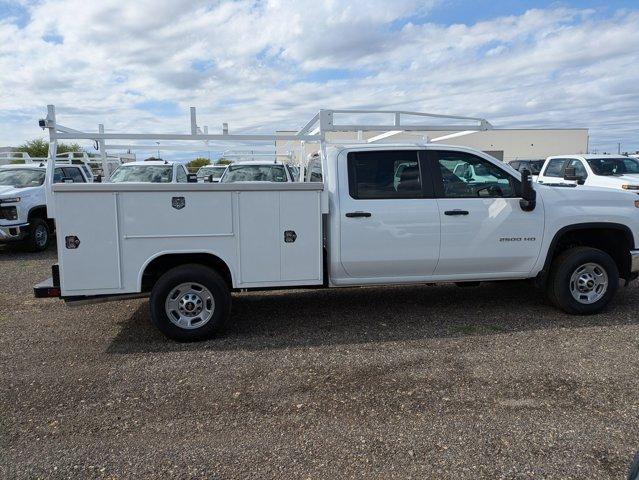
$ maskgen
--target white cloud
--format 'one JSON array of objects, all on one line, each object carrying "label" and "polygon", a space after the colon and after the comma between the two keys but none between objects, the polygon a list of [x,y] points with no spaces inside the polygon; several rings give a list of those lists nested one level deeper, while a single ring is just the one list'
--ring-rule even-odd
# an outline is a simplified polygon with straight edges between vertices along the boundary
[{"label": "white cloud", "polygon": [[[56,0],[27,5],[31,21],[19,29],[10,19],[0,22],[0,144],[15,144],[42,134],[35,126],[47,103],[56,103],[63,124],[90,130],[102,121],[111,129],[185,131],[189,105],[196,105],[209,126],[231,121],[231,128],[295,128],[320,108],[382,107],[485,116],[498,126],[590,127],[594,145],[611,149],[618,141],[639,150],[639,90],[635,87],[639,73],[639,12],[625,11],[612,18],[601,18],[594,11],[559,8],[529,11],[521,15],[497,18],[472,25],[444,25],[410,22],[416,19],[428,21],[428,9],[435,3],[415,0],[298,1],[288,0],[206,2],[202,1],[104,1]],[[175,102],[184,114],[158,116],[136,106],[162,101]],[[62,36],[62,43],[48,43],[42,36]]]}]

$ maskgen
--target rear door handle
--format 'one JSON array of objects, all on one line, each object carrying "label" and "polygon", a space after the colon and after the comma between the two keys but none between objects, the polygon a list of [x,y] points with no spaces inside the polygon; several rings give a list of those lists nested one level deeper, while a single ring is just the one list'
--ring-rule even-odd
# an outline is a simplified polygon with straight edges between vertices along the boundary
[{"label": "rear door handle", "polygon": [[445,211],[445,215],[452,216],[468,215],[470,213],[468,212],[469,211],[456,209],[457,210],[453,210]]},{"label": "rear door handle", "polygon": [[367,212],[358,211],[354,212],[349,212],[344,215],[349,218],[364,217],[371,217],[371,213]]}]

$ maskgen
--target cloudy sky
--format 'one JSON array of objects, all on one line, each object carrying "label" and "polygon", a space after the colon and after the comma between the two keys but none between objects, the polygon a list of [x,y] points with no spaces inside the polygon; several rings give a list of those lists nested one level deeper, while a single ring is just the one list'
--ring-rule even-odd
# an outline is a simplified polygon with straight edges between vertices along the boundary
[{"label": "cloudy sky", "polygon": [[188,106],[197,106],[201,123],[216,131],[227,120],[233,131],[295,129],[321,108],[389,108],[487,117],[496,127],[589,127],[592,147],[600,151],[616,151],[618,141],[624,150],[639,150],[639,0],[496,1],[492,0],[269,0],[261,1],[139,0],[133,1],[99,0],[0,0],[0,146],[17,144],[44,134],[35,126],[49,102],[57,105],[59,122],[78,129],[94,130],[104,122],[108,131],[185,132],[188,128]]}]

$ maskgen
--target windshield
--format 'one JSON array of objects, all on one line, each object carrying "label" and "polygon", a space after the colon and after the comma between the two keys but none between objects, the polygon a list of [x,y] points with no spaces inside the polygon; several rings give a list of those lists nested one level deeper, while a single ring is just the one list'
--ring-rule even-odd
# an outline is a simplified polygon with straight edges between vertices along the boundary
[{"label": "windshield", "polygon": [[213,179],[219,179],[225,171],[226,167],[204,167],[199,170],[197,174],[197,178],[203,178],[212,175]]},{"label": "windshield", "polygon": [[45,177],[45,170],[27,169],[4,169],[0,171],[0,185],[7,186],[12,186],[18,188],[40,186],[43,184]]},{"label": "windshield", "polygon": [[113,183],[130,182],[159,183],[170,183],[172,180],[172,173],[173,167],[170,165],[132,165],[128,166],[121,166],[113,173],[110,179]]},{"label": "windshield", "polygon": [[609,158],[587,159],[588,162],[593,171],[596,175],[607,176],[630,174],[639,174],[639,161],[636,159],[623,157],[625,158]]},{"label": "windshield", "polygon": [[272,165],[243,165],[229,166],[222,180],[225,183],[255,181],[278,182],[286,182],[287,180],[286,174],[283,166],[274,164]]}]

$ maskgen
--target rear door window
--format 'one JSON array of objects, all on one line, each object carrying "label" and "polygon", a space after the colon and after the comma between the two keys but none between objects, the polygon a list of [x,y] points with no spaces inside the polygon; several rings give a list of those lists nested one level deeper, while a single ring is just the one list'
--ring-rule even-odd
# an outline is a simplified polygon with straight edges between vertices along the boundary
[{"label": "rear door window", "polygon": [[349,192],[351,197],[355,199],[365,199],[424,198],[424,191],[422,181],[423,176],[417,151],[372,151],[370,152],[350,152],[347,157],[349,180]]}]

